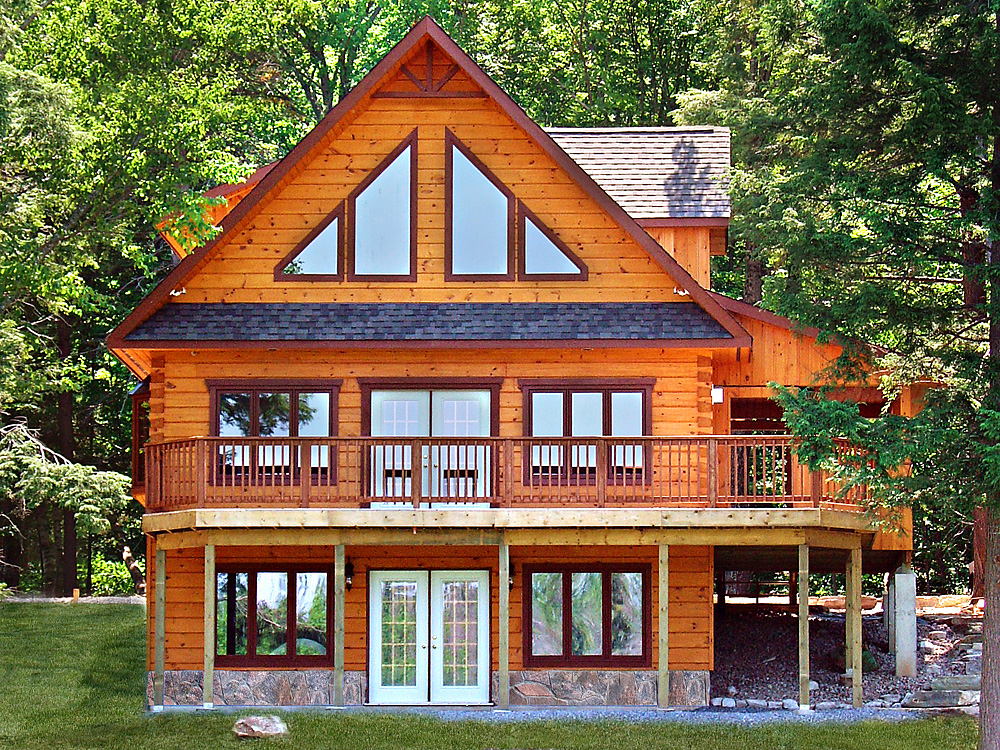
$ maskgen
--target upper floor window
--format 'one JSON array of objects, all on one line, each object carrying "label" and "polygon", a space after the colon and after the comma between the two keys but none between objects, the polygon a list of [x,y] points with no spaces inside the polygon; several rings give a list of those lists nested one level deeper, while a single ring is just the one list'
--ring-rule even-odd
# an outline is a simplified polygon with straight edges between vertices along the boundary
[{"label": "upper floor window", "polygon": [[289,253],[275,269],[275,280],[342,280],[344,240],[344,203],[342,202],[311,232]]},{"label": "upper floor window", "polygon": [[451,279],[510,279],[513,273],[514,237],[514,197],[510,190],[463,144],[450,131],[446,131],[446,227],[445,252],[446,276]]},{"label": "upper floor window", "polygon": [[416,280],[416,217],[417,131],[415,131],[382,161],[348,197],[347,243],[351,253],[349,277],[356,280]]},{"label": "upper floor window", "polygon": [[586,280],[588,276],[588,268],[577,255],[550,229],[521,202],[518,202],[518,229],[520,241],[519,271],[522,278],[549,279]]},{"label": "upper floor window", "polygon": [[[212,407],[212,435],[232,439],[217,445],[217,477],[224,482],[297,477],[299,467],[304,465],[300,448],[295,448],[283,438],[322,438],[336,435],[337,425],[336,419],[339,382],[321,381],[209,381]],[[314,481],[334,481],[329,446],[320,444],[311,446],[309,463]],[[276,438],[273,444],[261,441],[253,445],[238,438]]]}]

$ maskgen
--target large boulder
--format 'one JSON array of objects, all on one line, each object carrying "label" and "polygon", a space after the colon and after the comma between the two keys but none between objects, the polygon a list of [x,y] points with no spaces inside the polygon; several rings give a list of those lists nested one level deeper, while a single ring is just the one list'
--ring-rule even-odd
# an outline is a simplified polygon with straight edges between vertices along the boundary
[{"label": "large boulder", "polygon": [[239,738],[267,738],[287,735],[288,731],[286,724],[280,717],[273,715],[266,716],[250,716],[241,718],[234,724],[233,732]]}]

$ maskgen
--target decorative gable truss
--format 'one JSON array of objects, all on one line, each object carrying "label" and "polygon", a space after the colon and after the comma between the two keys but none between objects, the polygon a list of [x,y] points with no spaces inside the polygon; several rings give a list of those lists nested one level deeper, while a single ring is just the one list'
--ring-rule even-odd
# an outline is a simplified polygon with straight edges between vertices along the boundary
[{"label": "decorative gable truss", "polygon": [[[525,280],[587,281],[588,266],[464,145],[450,130],[445,130],[446,180],[445,279],[450,281]],[[411,281],[416,280],[417,174],[417,130],[412,131],[382,162],[275,267],[274,280],[340,281],[344,280]]]}]

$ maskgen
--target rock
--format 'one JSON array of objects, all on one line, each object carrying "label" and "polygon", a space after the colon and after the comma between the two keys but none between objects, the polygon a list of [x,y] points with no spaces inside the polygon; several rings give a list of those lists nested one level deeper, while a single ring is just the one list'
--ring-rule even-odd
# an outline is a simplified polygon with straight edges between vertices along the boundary
[{"label": "rock", "polygon": [[891,704],[891,708],[894,709],[898,709],[902,707],[902,703],[900,702],[895,702]]},{"label": "rock", "polygon": [[735,686],[731,685],[727,689],[727,695],[730,697],[734,697],[738,694],[738,690]]},{"label": "rock", "polygon": [[767,701],[767,708],[770,710],[778,710],[783,708],[783,705],[782,701]]},{"label": "rock", "polygon": [[884,700],[873,700],[865,703],[864,706],[867,708],[885,708],[886,704]]},{"label": "rock", "polygon": [[921,690],[913,694],[909,694],[902,702],[904,708],[942,708],[955,707],[961,705],[970,705],[961,703],[962,699],[962,691],[952,690]]},{"label": "rock", "polygon": [[972,690],[977,691],[981,689],[981,675],[953,675],[951,676],[944,676],[931,681],[930,686],[931,690]]},{"label": "rock", "polygon": [[888,693],[881,696],[882,701],[888,704],[898,703],[902,701],[902,695],[892,693]]},{"label": "rock", "polygon": [[937,675],[942,673],[942,667],[938,664],[929,664],[926,668],[926,672],[930,675]]},{"label": "rock", "polygon": [[782,701],[782,708],[785,710],[799,710],[799,704],[797,700],[792,698],[787,698]]},{"label": "rock", "polygon": [[[755,699],[746,699],[747,708],[756,709],[766,709],[770,707],[770,702],[765,700]],[[780,708],[781,706],[780,702],[773,702],[776,703],[776,708]]]},{"label": "rock", "polygon": [[976,705],[967,706],[963,706],[958,709],[969,716],[978,717],[980,714],[980,707],[977,703]]},{"label": "rock", "polygon": [[266,738],[287,735],[288,731],[286,724],[280,717],[273,715],[266,716],[251,716],[240,718],[233,727],[234,734],[240,738]]},{"label": "rock", "polygon": [[823,701],[816,704],[816,710],[820,711],[833,710],[839,707],[836,702],[828,701]]},{"label": "rock", "polygon": [[819,683],[813,680],[809,680],[809,691],[811,692],[815,691],[819,689]]},{"label": "rock", "polygon": [[943,641],[947,639],[948,635],[947,631],[941,630],[933,630],[928,633],[928,639],[932,641]]},{"label": "rock", "polygon": [[923,653],[933,653],[936,649],[935,645],[932,641],[924,639],[920,641],[919,646],[919,650]]},{"label": "rock", "polygon": [[731,709],[736,708],[736,703],[735,699],[728,697],[722,699],[722,707],[724,708]]},{"label": "rock", "polygon": [[551,689],[546,686],[536,682],[524,682],[516,685],[516,690],[525,696],[534,697],[538,697],[553,698],[554,696]]},{"label": "rock", "polygon": [[711,705],[714,707],[721,707],[723,703],[724,698],[720,697],[715,697],[711,699]]},{"label": "rock", "polygon": [[980,701],[980,690],[963,690],[959,692],[959,698],[958,705],[962,706],[979,705]]},{"label": "rock", "polygon": [[736,699],[736,707],[739,708],[747,708],[748,706],[748,701],[745,699]]}]

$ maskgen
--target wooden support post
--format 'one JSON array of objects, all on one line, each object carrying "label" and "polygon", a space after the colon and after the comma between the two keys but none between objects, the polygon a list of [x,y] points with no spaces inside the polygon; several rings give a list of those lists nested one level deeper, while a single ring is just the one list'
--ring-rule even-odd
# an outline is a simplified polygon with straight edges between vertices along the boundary
[{"label": "wooden support post", "polygon": [[848,612],[852,622],[850,631],[853,643],[850,650],[851,656],[852,682],[852,703],[855,708],[861,708],[863,701],[863,642],[862,619],[861,587],[862,581],[862,550],[858,547],[850,550],[850,586]]},{"label": "wooden support post", "polygon": [[852,568],[849,550],[846,555],[844,596],[845,606],[845,675],[850,673],[853,661],[852,648],[853,650],[854,639],[852,634],[853,620],[851,608],[852,604],[851,600],[852,584]]},{"label": "wooden support post", "polygon": [[340,707],[344,706],[345,620],[345,595],[346,591],[345,566],[345,548],[342,543],[335,546],[334,585],[334,689],[333,701],[335,706]]},{"label": "wooden support post", "polygon": [[658,707],[664,709],[669,707],[669,559],[669,546],[662,543],[659,547],[658,572],[658,616],[657,620],[658,636]]},{"label": "wooden support post", "polygon": [[800,707],[808,707],[810,703],[810,655],[809,632],[809,545],[804,544],[798,546],[798,624],[799,628],[798,639],[799,674],[799,701]]},{"label": "wooden support post", "polygon": [[719,466],[718,443],[717,439],[713,438],[708,438],[708,445],[707,457],[708,465],[708,503],[710,507],[716,507],[718,498],[719,484]]},{"label": "wooden support post", "polygon": [[206,504],[207,484],[207,445],[205,439],[198,439],[195,445],[195,490],[197,507],[204,508]]},{"label": "wooden support post", "polygon": [[153,689],[153,711],[161,711],[164,703],[165,632],[165,594],[166,550],[162,549],[157,545],[155,558],[154,627],[154,666]]},{"label": "wooden support post", "polygon": [[797,602],[798,574],[794,571],[789,571],[789,587],[788,591],[789,597],[789,606],[795,606]]},{"label": "wooden support post", "polygon": [[499,545],[498,576],[498,684],[497,707],[505,710],[509,708],[509,691],[510,687],[509,668],[509,595],[510,585],[509,546],[502,536]]},{"label": "wooden support post", "polygon": [[598,507],[604,508],[606,504],[607,484],[608,476],[610,468],[607,444],[605,440],[598,440],[596,450],[596,464],[597,468],[596,483]]},{"label": "wooden support post", "polygon": [[411,456],[410,465],[411,479],[411,501],[414,509],[419,509],[421,500],[423,468],[423,462],[422,443],[418,440],[411,441]]},{"label": "wooden support post", "polygon": [[203,657],[203,708],[212,708],[214,703],[214,668],[216,629],[215,615],[216,611],[216,584],[215,545],[207,544],[204,550],[204,634]]},{"label": "wooden support post", "polygon": [[306,444],[291,450],[299,450],[301,456],[300,461],[299,474],[300,506],[303,508],[309,508],[312,480],[312,444]]}]

